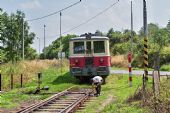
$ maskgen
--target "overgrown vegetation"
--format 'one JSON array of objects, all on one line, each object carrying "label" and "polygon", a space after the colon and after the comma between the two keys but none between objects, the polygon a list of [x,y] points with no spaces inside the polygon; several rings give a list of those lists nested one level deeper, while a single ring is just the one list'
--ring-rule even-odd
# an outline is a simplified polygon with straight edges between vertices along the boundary
[{"label": "overgrown vegetation", "polygon": [[[24,102],[25,104],[23,105],[28,105],[37,102],[42,99],[46,98],[51,95],[47,93],[52,93],[61,91],[65,89],[74,85],[80,87],[91,87],[91,85],[82,85],[78,84],[78,82],[74,77],[70,76],[69,72],[68,71],[68,67],[64,66],[63,71],[63,75],[60,75],[60,67],[59,69],[57,65],[53,65],[56,63],[49,63],[49,61],[40,61],[44,64],[41,66],[44,67],[43,65],[46,65],[45,68],[41,68],[45,71],[42,71],[43,75],[42,76],[42,82],[41,87],[45,86],[49,86],[49,91],[41,91],[40,95],[34,95],[33,93],[35,92],[37,85],[37,76],[32,76],[31,82],[25,83],[23,88],[16,88],[15,86],[14,90],[7,92],[1,94],[0,97],[1,99],[0,104],[1,110],[8,112],[7,108],[10,110],[17,106],[22,106]],[[141,84],[141,77],[134,77],[134,80],[133,87],[130,88],[128,85],[128,76],[124,75],[117,76],[115,75],[111,75],[107,78],[107,82],[106,84],[102,86],[102,91],[101,95],[92,102],[87,105],[86,109],[81,112],[88,113],[101,111],[106,112],[112,111],[109,106],[113,106],[112,105],[106,106],[109,104],[114,104],[114,106],[118,106],[120,107],[116,107],[115,111],[122,111],[125,105],[127,109],[131,107],[132,107],[133,111],[144,111],[146,110],[133,106],[131,106],[123,102],[126,100],[127,96],[128,97],[135,92],[136,88]],[[28,65],[33,65],[35,64],[33,62],[29,64],[27,61]],[[37,68],[33,66],[31,67],[38,71],[38,69],[35,69]],[[46,66],[49,64],[48,69]],[[26,65],[27,64],[25,62],[24,65]],[[17,73],[17,68],[16,71]],[[100,104],[95,104],[98,103]]]},{"label": "overgrown vegetation", "polygon": [[35,33],[31,32],[29,32],[30,27],[29,26],[27,22],[28,21],[24,21],[25,14],[23,12],[19,11],[15,12],[17,13],[8,14],[1,9],[0,12],[0,57],[0,63],[4,62],[8,62],[10,61],[14,62],[19,61],[22,57],[22,48],[23,34],[24,32],[24,44],[25,48],[24,50],[25,54],[25,58],[28,59],[35,59],[37,56],[35,49],[32,48],[31,45],[32,44],[35,37]]},{"label": "overgrown vegetation", "polygon": [[156,113],[169,113],[170,109],[170,99],[169,101],[170,95],[170,90],[169,92],[170,85],[170,81],[169,79],[165,80],[165,78],[163,78],[160,83],[160,92],[158,96],[158,94],[156,95],[155,96],[154,91],[151,84],[150,83],[147,89],[145,102],[142,100],[144,100],[143,98],[143,94],[142,87],[139,87],[134,94],[130,96],[127,100],[128,103],[131,104],[142,107],[147,107],[149,108],[151,112]]},{"label": "overgrown vegetation", "polygon": [[[28,74],[29,72],[29,75],[27,79],[26,76],[24,76],[24,83],[23,88],[22,88],[15,86],[13,90],[6,92],[1,93],[0,96],[0,111],[7,110],[7,112],[10,112],[6,109],[9,108],[13,108],[25,102],[28,103],[25,105],[28,105],[33,102],[33,103],[37,101],[48,97],[53,94],[48,94],[62,91],[67,88],[72,86],[78,83],[76,79],[68,74],[68,67],[66,66],[67,62],[65,60],[65,64],[63,64],[63,72],[62,76],[60,73],[60,69],[58,65],[57,61],[53,61],[45,60],[46,61],[41,61],[37,62],[39,64],[35,66],[34,67],[34,62],[36,62],[37,61],[32,61],[31,63],[27,62],[24,63],[26,69],[31,71],[28,72],[24,71]],[[33,93],[35,92],[37,85],[37,73],[40,72],[42,73],[42,81],[41,88],[45,86],[49,86],[49,90],[48,91],[44,91],[42,90],[40,94],[34,95]],[[16,72],[18,72],[17,70],[16,68]],[[31,66],[32,64],[32,67],[28,67]],[[15,84],[17,84],[16,81]],[[28,81],[30,82],[25,82]],[[41,67],[38,67],[39,66]],[[45,93],[47,94],[44,94]],[[30,101],[27,101],[28,100]]]},{"label": "overgrown vegetation", "polygon": [[[19,86],[20,82],[21,74],[23,74],[23,84],[25,84],[31,81],[36,77],[38,73],[51,67],[59,68],[60,67],[59,62],[58,60],[34,60],[30,61],[24,61],[18,62],[14,64],[10,63],[0,65],[0,67],[2,78],[2,90],[8,90],[10,88],[10,84],[11,74],[13,74],[14,82],[15,87]],[[66,66],[68,63],[67,59],[66,61],[65,59],[64,62],[63,66]]]}]

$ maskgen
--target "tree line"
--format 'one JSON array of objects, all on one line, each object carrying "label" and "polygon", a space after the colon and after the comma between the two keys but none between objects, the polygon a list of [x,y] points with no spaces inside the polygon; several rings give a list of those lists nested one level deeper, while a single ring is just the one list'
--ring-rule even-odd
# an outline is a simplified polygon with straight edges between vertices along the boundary
[{"label": "tree line", "polygon": [[31,43],[32,44],[35,37],[35,33],[29,31],[30,28],[27,21],[24,21],[25,14],[24,13],[20,11],[16,11],[16,13],[11,13],[10,15],[5,12],[1,9],[0,10],[0,58],[1,56],[0,60],[1,60],[0,62],[7,62],[9,61],[16,62],[22,59],[22,52],[23,30],[24,27],[24,40],[25,38],[24,44],[25,50],[24,48],[25,55],[25,59],[35,59],[37,56],[36,50],[31,47]]},{"label": "tree line", "polygon": [[[25,51],[25,59],[33,59],[38,58],[38,56],[36,50],[31,47],[31,43],[32,44],[35,37],[35,33],[29,31],[30,28],[27,21],[24,20],[25,15],[24,13],[20,11],[16,11],[16,13],[8,14],[1,9],[0,10],[0,62],[7,62],[9,61],[16,62],[22,59],[22,55],[23,27],[24,25],[24,37],[25,41],[24,42],[25,48],[24,53]],[[170,41],[170,20],[165,27],[161,27],[157,24],[152,23],[148,24],[148,44],[149,62],[149,66],[152,67],[153,65],[153,61],[155,56],[159,55],[161,58],[161,64],[170,63],[170,45],[169,47]],[[114,28],[110,28],[107,33],[101,32],[103,31],[96,30],[95,34],[99,36],[105,36],[109,37],[110,41],[110,50],[112,55],[120,55],[124,54],[125,55],[129,52],[130,48],[131,31],[127,29],[120,31],[114,30]],[[62,51],[66,52],[66,57],[70,56],[69,55],[69,39],[78,36],[74,34],[69,34],[65,36],[63,36],[58,38],[54,41],[47,47],[43,49],[43,51],[39,56],[40,59],[49,59],[58,58],[58,53],[60,50],[60,41],[62,41]],[[143,39],[144,35],[143,31],[143,27],[141,27],[141,28],[138,32],[132,31],[133,37],[133,50],[134,56],[133,65],[137,66],[138,67],[142,66],[143,54]]]},{"label": "tree line", "polygon": [[[156,57],[158,52],[161,58],[161,64],[170,63],[170,22],[169,20],[166,27],[159,27],[159,25],[157,24],[152,23],[148,24],[148,47],[149,63],[149,67],[153,67],[154,63],[153,64],[154,60],[156,54]],[[130,45],[131,31],[127,29],[126,29],[122,31],[117,31],[112,28],[106,33],[102,32],[98,30],[97,29],[95,33],[93,33],[99,36],[105,36],[109,37],[110,41],[110,50],[112,55],[126,55],[129,51],[131,46]],[[57,55],[60,50],[60,42],[62,37],[62,45],[63,49],[62,51],[66,52],[66,57],[70,56],[69,55],[69,39],[77,36],[78,35],[73,35],[67,34],[69,35],[63,36],[61,37],[52,42],[52,44],[51,44],[43,50],[43,52],[40,56],[40,58],[44,58],[44,54],[48,59],[58,58],[58,55]],[[143,65],[143,40],[144,36],[143,27],[137,32],[133,31],[132,33],[133,37],[133,52],[134,56],[133,65],[137,67],[142,67]]]}]

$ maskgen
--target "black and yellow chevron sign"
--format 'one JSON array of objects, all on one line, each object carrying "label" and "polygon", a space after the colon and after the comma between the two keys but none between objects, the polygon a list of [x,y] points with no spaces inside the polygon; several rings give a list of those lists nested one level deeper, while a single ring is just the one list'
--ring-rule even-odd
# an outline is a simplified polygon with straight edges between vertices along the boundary
[{"label": "black and yellow chevron sign", "polygon": [[148,75],[148,69],[147,71],[148,65],[148,44],[147,46],[148,38],[146,36],[144,39],[144,68],[146,80]]},{"label": "black and yellow chevron sign", "polygon": [[148,33],[147,29],[148,31],[147,26],[147,15],[146,2],[147,1],[143,0],[144,5],[143,9],[144,9],[143,15],[144,13],[143,17],[145,17],[143,19],[144,21],[143,25],[144,23],[144,36],[145,34],[144,41],[144,66],[145,80],[146,82],[148,79],[148,69],[147,71],[148,65],[148,38],[147,37]]}]

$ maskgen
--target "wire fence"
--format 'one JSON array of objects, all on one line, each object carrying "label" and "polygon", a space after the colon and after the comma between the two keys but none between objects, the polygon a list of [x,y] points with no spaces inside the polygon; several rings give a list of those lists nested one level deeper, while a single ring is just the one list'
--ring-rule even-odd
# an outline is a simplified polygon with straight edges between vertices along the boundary
[{"label": "wire fence", "polygon": [[[16,88],[22,88],[26,86],[26,84],[30,82],[29,80],[30,80],[29,76],[24,74],[5,74],[1,73],[3,74],[0,73],[0,91],[9,91]],[[39,76],[41,73],[36,74]],[[39,78],[38,76],[37,78]],[[37,79],[36,81],[38,81]]]}]

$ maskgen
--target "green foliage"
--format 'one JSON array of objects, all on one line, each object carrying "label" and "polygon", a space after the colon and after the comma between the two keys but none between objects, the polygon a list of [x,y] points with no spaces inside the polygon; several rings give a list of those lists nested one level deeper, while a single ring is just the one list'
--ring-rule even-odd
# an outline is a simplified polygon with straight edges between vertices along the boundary
[{"label": "green foliage", "polygon": [[170,21],[169,19],[167,26],[166,27],[169,31],[170,33]]},{"label": "green foliage", "polygon": [[[127,29],[126,28],[123,32],[117,31],[115,31],[112,27],[107,33],[103,33],[101,31],[97,30],[96,30],[95,34],[99,36],[104,36],[104,34],[110,39],[110,50],[112,55],[116,55],[127,54],[131,49],[132,46],[133,48],[133,52],[134,56],[133,62],[133,66],[138,67],[143,67],[143,53],[144,39],[143,27],[139,30],[139,34],[138,34],[134,31],[132,31],[132,35],[133,39],[132,38],[133,44],[133,46],[131,44],[131,31]],[[158,51],[161,56],[161,65],[167,63],[165,62],[170,62],[170,58],[169,51],[163,51],[168,45],[170,42],[170,32],[169,28],[170,24],[170,21],[169,21],[166,28],[161,28],[156,24],[152,23],[148,24],[148,50],[149,62],[149,66],[151,69],[154,65],[155,52],[156,54]],[[41,54],[41,58],[43,58],[45,56],[50,59],[59,57],[57,55],[60,50],[60,40],[61,38],[60,38],[56,40],[50,45],[43,50],[43,54]],[[68,35],[62,37],[62,47],[63,49],[62,50],[66,52],[66,57],[68,57],[69,53],[68,54],[69,43],[69,39],[77,36],[75,35]]]},{"label": "green foliage", "polygon": [[61,49],[60,48],[60,42],[62,39],[62,52],[63,50],[66,54],[66,57],[68,57],[69,53],[69,39],[77,36],[75,35],[66,35],[68,36],[63,36],[60,38],[59,38],[52,42],[52,44],[47,47],[43,50],[43,52],[40,56],[40,58],[44,58],[44,56],[49,59],[58,58],[58,53]]},{"label": "green foliage", "polygon": [[[30,33],[29,31],[29,27],[27,22],[25,20],[23,23],[23,19],[25,16],[25,14],[20,11],[17,11],[16,14],[13,13],[9,15],[1,10],[0,13],[0,47],[5,53],[6,60],[14,62],[20,60],[22,56],[22,46],[23,26],[24,24],[24,36],[25,42],[24,40],[25,49],[25,53],[30,55],[25,55],[26,59],[32,57],[34,58],[35,52],[30,46],[33,42],[35,35],[34,33]],[[34,56],[29,56],[32,55]],[[31,53],[32,52],[34,53]]]},{"label": "green foliage", "polygon": [[6,54],[4,50],[0,48],[0,63],[7,61],[6,56],[5,58]]},{"label": "green foliage", "polygon": [[[148,58],[149,62],[148,60],[149,64],[149,67],[153,68],[154,66],[154,62],[155,58],[160,56],[160,63],[161,65],[166,63],[170,62],[170,56],[169,51],[167,48],[165,51],[165,49],[168,45],[170,41],[170,33],[167,28],[158,28],[160,27],[156,24],[151,23],[149,24],[148,25],[148,52],[149,60]],[[133,62],[133,66],[138,67],[142,67],[143,65],[143,39],[144,35],[143,32],[143,28],[141,28],[141,30],[139,32],[139,36],[138,36],[139,38],[136,44],[137,44],[137,51],[135,51],[136,57],[135,57]],[[160,53],[158,54],[155,53]]]},{"label": "green foliage", "polygon": [[160,69],[160,70],[165,71],[170,71],[170,64],[166,65],[162,65]]},{"label": "green foliage", "polygon": [[119,55],[123,54],[126,54],[129,50],[129,46],[130,48],[129,43],[125,42],[126,43],[121,44],[123,43],[116,44],[114,45],[114,49],[112,50],[111,51],[113,55],[118,54],[116,55],[121,54]]}]

